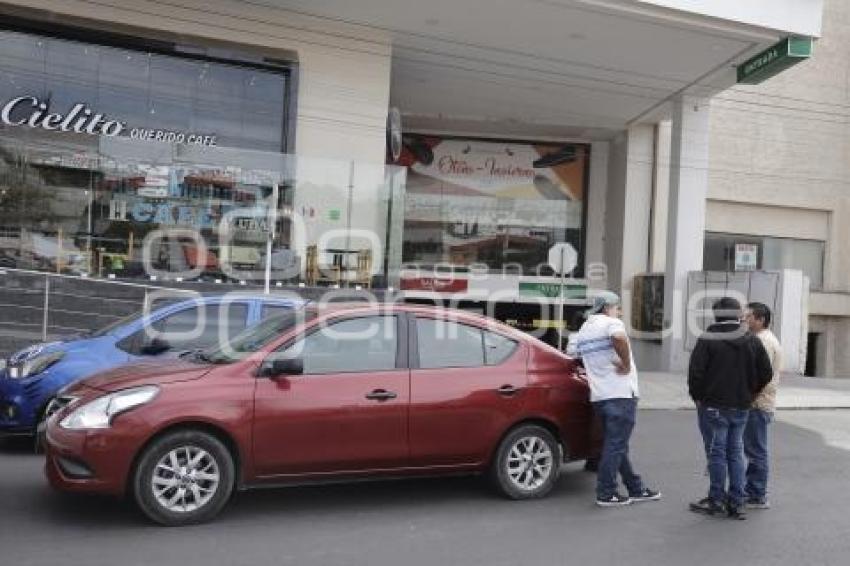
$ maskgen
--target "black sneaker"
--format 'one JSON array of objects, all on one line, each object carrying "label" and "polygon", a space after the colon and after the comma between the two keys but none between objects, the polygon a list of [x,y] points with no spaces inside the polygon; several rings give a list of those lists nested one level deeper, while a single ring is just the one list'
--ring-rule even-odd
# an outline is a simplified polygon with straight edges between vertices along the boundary
[{"label": "black sneaker", "polygon": [[769,501],[765,498],[753,497],[749,497],[746,503],[746,507],[749,509],[756,509],[763,510],[770,509],[771,506]]},{"label": "black sneaker", "polygon": [[618,493],[616,493],[611,496],[606,498],[597,498],[596,504],[601,507],[614,507],[630,505],[632,503],[632,499],[629,497],[623,496]]},{"label": "black sneaker", "polygon": [[634,494],[630,494],[630,497],[634,503],[649,501],[656,501],[661,499],[661,494],[659,491],[655,491],[648,488],[644,488],[643,490],[638,493]]},{"label": "black sneaker", "polygon": [[689,508],[693,512],[705,514],[710,516],[719,515],[726,515],[727,511],[725,505],[709,498],[705,498],[697,502],[690,503]]},{"label": "black sneaker", "polygon": [[729,518],[739,520],[746,520],[747,517],[745,505],[737,506],[729,505],[727,509],[727,514]]}]

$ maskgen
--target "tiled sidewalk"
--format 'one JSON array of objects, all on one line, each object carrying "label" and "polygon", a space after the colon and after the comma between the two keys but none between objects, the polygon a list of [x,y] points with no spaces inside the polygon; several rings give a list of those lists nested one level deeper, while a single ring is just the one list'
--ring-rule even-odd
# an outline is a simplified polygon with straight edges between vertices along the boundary
[{"label": "tiled sidewalk", "polygon": [[[814,378],[791,375],[785,375],[780,382],[777,402],[780,409],[821,409],[850,408],[850,379]],[[641,393],[640,407],[644,409],[693,409],[694,406],[687,393],[687,380],[685,374],[655,372],[641,372],[639,376]]]}]

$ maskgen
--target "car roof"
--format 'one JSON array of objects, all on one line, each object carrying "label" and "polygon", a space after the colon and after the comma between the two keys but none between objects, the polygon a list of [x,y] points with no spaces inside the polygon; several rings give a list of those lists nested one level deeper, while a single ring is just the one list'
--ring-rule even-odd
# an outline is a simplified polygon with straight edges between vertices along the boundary
[{"label": "car roof", "polygon": [[262,293],[242,292],[237,293],[222,293],[208,294],[204,293],[185,297],[181,297],[176,295],[165,297],[162,304],[164,306],[172,306],[180,304],[205,303],[218,302],[224,299],[231,301],[257,301],[300,305],[309,303],[309,300],[289,295],[267,295]]},{"label": "car roof", "polygon": [[531,337],[523,332],[494,319],[477,313],[451,308],[428,305],[397,303],[338,302],[334,303],[312,304],[305,307],[319,316],[337,316],[346,314],[371,313],[389,310],[397,312],[407,312],[413,314],[419,314],[468,323],[478,326],[491,327],[520,340],[527,341]]}]

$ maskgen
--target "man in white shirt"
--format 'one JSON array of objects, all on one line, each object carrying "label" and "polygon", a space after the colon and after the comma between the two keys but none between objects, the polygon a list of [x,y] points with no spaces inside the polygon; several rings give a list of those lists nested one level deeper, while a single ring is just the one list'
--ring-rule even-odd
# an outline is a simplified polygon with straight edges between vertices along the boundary
[{"label": "man in white shirt", "polygon": [[767,489],[770,457],[769,444],[769,432],[776,408],[776,392],[782,366],[782,350],[779,341],[769,328],[771,323],[772,314],[769,308],[762,303],[754,302],[749,304],[746,314],[746,321],[751,332],[761,340],[770,361],[773,373],[772,379],[756,397],[750,410],[744,436],[744,449],[748,462],[745,492],[747,496],[747,507],[757,509],[766,509],[770,507],[767,497]]},{"label": "man in white shirt", "polygon": [[[635,424],[639,392],[637,374],[625,326],[621,320],[620,299],[616,294],[605,291],[596,295],[587,320],[580,329],[575,341],[577,353],[582,359],[588,377],[594,410],[601,420],[603,427],[603,448],[598,467],[597,484],[597,505],[605,507],[628,505],[632,503],[660,499],[661,494],[646,487],[641,478],[633,469],[628,455],[630,438]],[[618,472],[628,491],[627,497],[618,493],[617,478]]]}]

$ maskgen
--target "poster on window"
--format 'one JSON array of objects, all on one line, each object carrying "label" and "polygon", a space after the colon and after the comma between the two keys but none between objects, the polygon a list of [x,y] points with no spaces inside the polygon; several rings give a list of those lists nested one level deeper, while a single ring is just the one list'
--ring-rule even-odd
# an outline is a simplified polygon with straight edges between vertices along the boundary
[{"label": "poster on window", "polygon": [[735,271],[754,271],[757,269],[758,247],[756,244],[743,244],[739,243],[735,245]]},{"label": "poster on window", "polygon": [[512,273],[532,273],[546,261],[549,248],[556,243],[568,241],[578,250],[582,249],[583,218],[589,145],[567,143],[524,143],[405,134],[398,164],[407,167],[403,262],[421,265],[448,264],[455,266],[483,265],[492,271],[510,269]]}]

